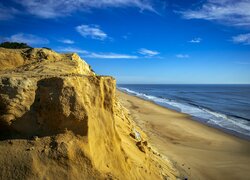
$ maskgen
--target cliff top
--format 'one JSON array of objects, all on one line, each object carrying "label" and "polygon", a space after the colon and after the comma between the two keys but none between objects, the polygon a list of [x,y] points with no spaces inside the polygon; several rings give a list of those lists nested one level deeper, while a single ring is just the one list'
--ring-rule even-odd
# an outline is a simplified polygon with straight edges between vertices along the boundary
[{"label": "cliff top", "polygon": [[93,76],[95,74],[89,65],[83,60],[75,53],[69,53],[61,54],[49,49],[43,48],[34,48],[16,49],[12,49],[0,48],[0,73],[3,74],[14,73],[18,74],[18,72],[23,74],[34,75],[61,75],[65,74],[66,75],[73,74]]}]

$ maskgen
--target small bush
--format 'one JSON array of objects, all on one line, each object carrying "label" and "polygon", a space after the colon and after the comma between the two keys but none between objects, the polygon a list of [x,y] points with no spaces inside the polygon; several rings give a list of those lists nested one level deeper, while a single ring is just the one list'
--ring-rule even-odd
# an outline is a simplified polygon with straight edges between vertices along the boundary
[{"label": "small bush", "polygon": [[47,47],[41,47],[44,49],[51,50],[52,52],[52,49]]},{"label": "small bush", "polygon": [[25,43],[11,42],[4,42],[0,44],[0,47],[11,49],[20,49],[29,48],[33,48],[29,46]]}]

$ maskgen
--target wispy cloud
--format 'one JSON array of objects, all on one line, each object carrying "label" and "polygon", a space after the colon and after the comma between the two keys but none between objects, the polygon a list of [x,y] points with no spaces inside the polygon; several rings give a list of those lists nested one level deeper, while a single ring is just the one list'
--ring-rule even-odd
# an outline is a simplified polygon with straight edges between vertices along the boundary
[{"label": "wispy cloud", "polygon": [[199,43],[203,40],[200,38],[195,38],[189,41],[191,43]]},{"label": "wispy cloud", "polygon": [[58,41],[61,42],[65,44],[74,44],[74,41],[69,39],[62,39]]},{"label": "wispy cloud", "polygon": [[232,41],[235,43],[239,43],[247,45],[250,45],[250,33],[246,33],[248,34],[240,34],[236,36],[234,36],[232,37]]},{"label": "wispy cloud", "polygon": [[7,20],[12,19],[15,15],[19,13],[20,12],[16,9],[11,7],[6,7],[2,4],[0,2],[0,13],[1,11],[0,16],[0,21],[3,20]]},{"label": "wispy cloud", "polygon": [[63,52],[73,53],[84,54],[89,54],[89,52],[85,50],[79,48],[69,47],[64,47],[62,48],[57,48],[56,51]]},{"label": "wispy cloud", "polygon": [[138,57],[139,56],[124,54],[108,53],[91,53],[87,56],[93,58],[109,59],[137,59]]},{"label": "wispy cloud", "polygon": [[160,54],[158,51],[151,50],[143,48],[141,48],[141,50],[140,48],[138,52],[143,55],[152,57],[153,56]]},{"label": "wispy cloud", "polygon": [[200,6],[202,7],[198,7],[194,10],[189,10],[178,12],[182,14],[184,18],[189,19],[201,19],[213,21],[217,21],[221,23],[226,23],[227,25],[238,26],[250,26],[250,1],[248,0],[207,0]]},{"label": "wispy cloud", "polygon": [[65,48],[57,48],[57,51],[62,52],[68,52],[72,53],[75,52],[82,55],[82,56],[91,58],[104,59],[136,59],[139,57],[135,55],[123,54],[114,53],[110,52],[106,53],[102,53],[92,52],[84,50],[77,48],[67,47]]},{"label": "wispy cloud", "polygon": [[76,27],[76,31],[79,33],[84,37],[88,37],[93,39],[102,40],[106,39],[109,36],[106,33],[102,31],[98,25],[81,25]]},{"label": "wispy cloud", "polygon": [[48,44],[49,42],[49,40],[45,38],[44,38],[31,34],[17,33],[19,34],[15,34],[9,37],[6,37],[2,40],[6,41],[15,42],[19,42],[26,43],[30,45],[37,45]]},{"label": "wispy cloud", "polygon": [[191,57],[187,54],[177,54],[176,57],[178,58],[185,59]]},{"label": "wispy cloud", "polygon": [[128,36],[127,35],[123,35],[122,38],[126,40],[128,39]]},{"label": "wispy cloud", "polygon": [[250,62],[242,61],[237,61],[234,63],[241,65],[250,65]]},{"label": "wispy cloud", "polygon": [[153,12],[156,12],[150,0],[13,0],[16,2],[22,5],[27,11],[29,13],[42,18],[54,18],[68,16],[77,11],[88,11],[92,9],[114,8],[118,8],[135,7],[141,10],[141,11],[145,10]]}]

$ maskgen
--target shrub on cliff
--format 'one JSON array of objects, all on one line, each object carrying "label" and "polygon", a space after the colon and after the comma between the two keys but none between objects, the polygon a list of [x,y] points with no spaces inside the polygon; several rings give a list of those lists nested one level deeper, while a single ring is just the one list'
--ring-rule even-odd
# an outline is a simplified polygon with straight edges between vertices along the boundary
[{"label": "shrub on cliff", "polygon": [[11,49],[18,49],[29,48],[33,48],[29,46],[25,43],[11,42],[4,42],[0,44],[0,47]]},{"label": "shrub on cliff", "polygon": [[52,49],[47,47],[43,47],[41,48],[46,49],[52,51]]}]

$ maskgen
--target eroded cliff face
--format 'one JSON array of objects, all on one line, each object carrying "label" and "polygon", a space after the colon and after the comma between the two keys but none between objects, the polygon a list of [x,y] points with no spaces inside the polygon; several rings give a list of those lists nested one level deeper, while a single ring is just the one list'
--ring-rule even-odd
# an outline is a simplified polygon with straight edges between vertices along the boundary
[{"label": "eroded cliff face", "polygon": [[76,54],[59,54],[53,51],[45,49],[34,49],[12,50],[0,48],[0,165],[0,179],[100,179],[176,179],[178,173],[171,164],[147,143],[146,135],[135,125],[126,109],[122,107],[115,94],[116,88],[115,78],[97,76],[86,63]]}]

